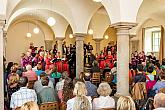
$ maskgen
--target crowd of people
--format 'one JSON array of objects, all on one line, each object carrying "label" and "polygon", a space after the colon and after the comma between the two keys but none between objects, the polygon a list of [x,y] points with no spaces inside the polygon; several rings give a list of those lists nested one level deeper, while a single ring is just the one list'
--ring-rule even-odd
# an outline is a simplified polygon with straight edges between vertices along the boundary
[{"label": "crowd of people", "polygon": [[[129,76],[130,92],[130,96],[123,96],[119,94],[115,94],[114,88],[112,87],[116,86],[117,80],[117,52],[117,46],[109,43],[108,46],[101,50],[100,54],[93,55],[92,51],[94,47],[89,43],[84,45],[84,66],[90,67],[90,71],[85,70],[79,74],[79,78],[75,78],[75,72],[74,74],[76,55],[76,46],[71,44],[68,48],[66,45],[66,42],[63,42],[62,49],[62,53],[59,53],[57,48],[58,43],[56,42],[53,50],[46,51],[42,45],[38,51],[31,42],[27,54],[22,54],[21,59],[21,65],[11,62],[8,63],[7,67],[4,66],[5,73],[4,77],[5,95],[5,104],[6,110],[14,109],[21,110],[37,110],[39,109],[38,105],[48,102],[55,102],[62,103],[66,104],[66,110],[106,110],[110,109],[125,110],[151,110],[155,107],[155,110],[164,110],[165,108],[165,60],[162,61],[162,66],[153,54],[146,56],[144,52],[137,53],[139,52],[132,53],[130,65],[129,66],[130,70],[128,74]],[[102,76],[101,78],[102,82],[98,85],[92,84],[92,73],[99,72]],[[108,73],[112,75],[111,82],[105,82],[105,73]]]}]

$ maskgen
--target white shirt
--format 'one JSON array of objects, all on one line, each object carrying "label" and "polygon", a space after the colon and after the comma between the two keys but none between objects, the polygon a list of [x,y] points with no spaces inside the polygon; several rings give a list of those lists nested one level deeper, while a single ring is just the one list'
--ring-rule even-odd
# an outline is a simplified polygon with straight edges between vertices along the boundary
[{"label": "white shirt", "polygon": [[56,90],[59,91],[59,90],[63,90],[64,82],[66,80],[63,79],[62,81],[58,82],[57,82],[56,86]]},{"label": "white shirt", "polygon": [[115,108],[115,101],[112,97],[108,96],[101,96],[98,98],[94,98],[93,103],[93,109],[95,110],[105,108]]},{"label": "white shirt", "polygon": [[20,107],[25,103],[31,101],[33,101],[37,103],[37,96],[35,91],[31,89],[29,89],[26,87],[21,87],[19,91],[13,93],[11,97],[10,108],[15,108]]},{"label": "white shirt", "polygon": [[[73,110],[74,102],[75,102],[75,98],[73,98],[67,101],[67,109],[65,110]],[[90,96],[86,96],[89,101],[90,105],[90,110],[92,110],[92,98]]]}]

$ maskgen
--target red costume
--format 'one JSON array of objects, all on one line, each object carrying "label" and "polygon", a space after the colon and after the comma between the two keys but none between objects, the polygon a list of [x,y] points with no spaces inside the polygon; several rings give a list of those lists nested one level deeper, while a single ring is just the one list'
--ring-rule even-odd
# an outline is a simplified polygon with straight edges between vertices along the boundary
[{"label": "red costume", "polygon": [[51,65],[51,60],[53,59],[49,58],[47,58],[45,59],[46,65],[45,66],[45,70],[49,69]]},{"label": "red costume", "polygon": [[67,58],[64,58],[63,63],[63,71],[67,71],[69,75],[69,67],[68,63]]},{"label": "red costume", "polygon": [[106,58],[106,61],[105,61],[109,66],[111,69],[114,67],[113,60],[113,56],[110,54],[108,54]]},{"label": "red costume", "polygon": [[100,59],[98,60],[100,60],[99,64],[99,68],[102,69],[106,68],[105,67],[105,55],[103,53],[100,55]]},{"label": "red costume", "polygon": [[57,68],[57,71],[60,72],[62,72],[62,63],[60,55],[60,53],[59,51],[57,57],[56,55],[57,61],[56,60],[55,64]]}]

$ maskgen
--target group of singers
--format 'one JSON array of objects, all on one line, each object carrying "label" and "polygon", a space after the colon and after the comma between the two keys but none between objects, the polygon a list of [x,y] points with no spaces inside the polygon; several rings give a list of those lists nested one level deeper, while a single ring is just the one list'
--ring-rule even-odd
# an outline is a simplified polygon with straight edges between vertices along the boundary
[{"label": "group of singers", "polygon": [[[65,40],[62,45],[62,53],[58,52],[57,46],[59,44],[56,42],[53,49],[48,51],[46,50],[44,50],[44,46],[41,46],[39,49],[32,44],[31,42],[28,50],[26,54],[24,53],[22,53],[21,58],[21,65],[24,69],[27,64],[31,64],[33,68],[34,67],[38,64],[40,64],[42,65],[42,69],[45,70],[49,69],[53,66],[56,66],[58,72],[68,71],[68,73],[74,73],[75,75],[76,61],[76,44],[72,45],[71,43],[67,48]],[[111,69],[113,66],[113,62],[116,61],[116,54],[117,48],[116,50],[116,45],[110,45],[110,42],[107,47],[103,48],[105,49],[101,51],[100,54],[96,53],[95,56],[92,52],[93,50],[93,46],[89,42],[88,44],[84,44],[84,67],[87,64],[91,67],[94,60],[97,60],[99,63],[100,70],[105,68],[105,64],[108,64]]]}]

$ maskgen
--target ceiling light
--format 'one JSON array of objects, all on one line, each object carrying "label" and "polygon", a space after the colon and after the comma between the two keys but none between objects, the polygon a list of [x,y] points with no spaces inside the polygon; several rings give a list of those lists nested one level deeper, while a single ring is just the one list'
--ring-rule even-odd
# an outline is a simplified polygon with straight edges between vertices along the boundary
[{"label": "ceiling light", "polygon": [[38,27],[37,27],[33,29],[33,32],[36,34],[38,34],[40,30],[39,29]]},{"label": "ceiling light", "polygon": [[56,21],[53,17],[49,17],[47,20],[47,24],[50,26],[54,26],[56,22]]},{"label": "ceiling light", "polygon": [[69,34],[69,38],[73,38],[73,34]]},{"label": "ceiling light", "polygon": [[29,38],[31,38],[32,34],[31,36],[31,32],[30,34],[29,32],[25,35]]},{"label": "ceiling light", "polygon": [[108,39],[110,37],[107,35],[105,35],[105,39]]},{"label": "ceiling light", "polygon": [[102,2],[102,0],[92,0],[95,2]]},{"label": "ceiling light", "polygon": [[88,32],[89,35],[92,35],[93,34],[93,30],[91,29],[89,29]]}]

